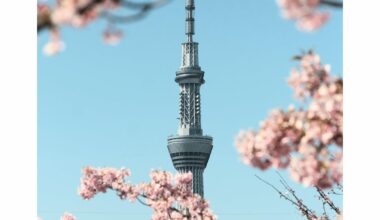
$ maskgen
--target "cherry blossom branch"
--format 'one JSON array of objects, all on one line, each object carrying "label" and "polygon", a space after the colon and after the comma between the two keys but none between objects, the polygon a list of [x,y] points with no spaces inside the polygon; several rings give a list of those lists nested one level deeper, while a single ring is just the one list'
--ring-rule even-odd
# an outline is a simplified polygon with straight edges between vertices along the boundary
[{"label": "cherry blossom branch", "polygon": [[327,214],[326,208],[325,205],[326,207],[326,202],[323,202],[323,212],[322,216],[324,217],[324,220],[329,220],[329,218]]},{"label": "cherry blossom branch", "polygon": [[265,170],[272,167],[278,169],[288,169],[292,178],[296,181],[306,186],[317,186],[323,189],[331,188],[342,180],[343,138],[343,80],[330,75],[330,67],[321,63],[320,57],[310,49],[293,58],[300,64],[292,70],[288,82],[294,91],[295,97],[301,101],[304,107],[297,109],[291,106],[287,110],[275,109],[269,113],[269,117],[260,123],[260,127],[257,131],[249,130],[240,132],[235,140],[236,147],[244,163],[254,168]]},{"label": "cherry blossom branch", "polygon": [[343,185],[339,183],[337,183],[337,187],[342,193],[343,191]]},{"label": "cherry blossom branch", "polygon": [[281,9],[283,17],[286,19],[295,21],[298,29],[309,32],[315,31],[322,27],[330,18],[330,14],[325,10],[321,10],[321,6],[326,6],[340,9],[343,8],[343,2],[339,1],[329,0],[318,0],[312,1],[306,0],[308,1],[302,0],[277,0],[278,4]]},{"label": "cherry blossom branch", "polygon": [[[337,184],[336,185],[336,186],[330,189],[327,193],[328,194],[339,195],[339,196],[343,195],[343,186],[339,183]],[[340,192],[335,191],[337,190]]]},{"label": "cherry blossom branch", "polygon": [[[153,2],[134,2],[127,0],[109,0],[114,4],[122,7],[126,9],[137,10],[138,12],[134,14],[130,15],[122,16],[112,14],[108,10],[104,10],[100,15],[105,18],[110,22],[115,23],[124,23],[133,22],[139,20],[143,18],[152,10],[162,6],[170,2],[172,0],[156,0]],[[57,25],[52,22],[51,13],[38,13],[37,31],[38,33],[44,30],[53,28]],[[107,1],[105,0],[91,0],[90,2],[83,6],[78,7],[76,10],[76,14],[82,16],[87,13],[91,13],[98,5],[103,4]]]},{"label": "cherry blossom branch", "polygon": [[116,23],[124,23],[133,22],[141,19],[145,17],[151,10],[162,6],[170,2],[172,0],[159,0],[154,2],[148,3],[141,3],[131,2],[125,0],[121,2],[121,6],[123,6],[126,8],[135,9],[137,9],[141,10],[137,13],[133,15],[123,16],[115,15],[106,11],[105,11],[103,15],[109,22]]},{"label": "cherry blossom branch", "polygon": [[[126,182],[124,178],[131,176],[130,171],[126,169],[104,168],[99,168],[85,167],[83,170],[83,175],[78,191],[81,197],[87,200],[91,199],[98,193],[105,193],[110,190],[115,191],[121,200],[127,199],[132,202],[137,200],[142,204],[153,209],[153,214],[152,219],[200,219],[215,220],[216,216],[210,210],[208,202],[198,195],[192,193],[192,174],[188,173],[172,175],[171,173],[164,171],[159,171],[155,170],[150,173],[151,181],[147,183],[133,184]],[[174,207],[176,205],[181,206],[181,210]],[[182,213],[182,208],[189,212]],[[144,202],[141,198],[145,198]]]},{"label": "cherry blossom branch", "polygon": [[336,8],[342,9],[343,7],[343,2],[338,1],[326,0],[321,0],[320,3],[322,5],[324,5]]},{"label": "cherry blossom branch", "polygon": [[136,198],[138,202],[139,201],[142,205],[149,207],[150,207],[148,204],[143,201],[138,197]]},{"label": "cherry blossom branch", "polygon": [[332,209],[339,215],[341,214],[341,211],[340,210],[333,202],[323,190],[318,187],[315,187],[317,191],[318,192],[320,197],[324,203],[327,203],[330,207]]},{"label": "cherry blossom branch", "polygon": [[277,174],[280,178],[280,182],[289,193],[295,198],[297,205],[303,214],[310,220],[314,220],[317,218],[315,214],[315,211],[311,210],[308,206],[304,204],[303,200],[298,197],[295,192],[288,184],[286,181],[278,171],[276,171]]},{"label": "cherry blossom branch", "polygon": [[[174,207],[170,207],[167,213],[170,218],[171,219],[172,219],[171,214],[173,212],[181,213],[180,212],[180,210]],[[153,206],[149,205],[143,201],[138,197],[136,198],[142,205],[152,208],[152,207]],[[149,199],[146,195],[143,194],[141,195],[140,196],[146,199]],[[182,216],[186,217],[190,218],[191,216],[187,214],[188,215],[184,215]],[[158,202],[158,200],[150,199],[156,202]]]},{"label": "cherry blossom branch", "polygon": [[294,197],[296,201],[295,201],[290,197],[282,192],[272,184],[263,179],[257,175],[255,175],[258,179],[266,184],[276,191],[280,196],[280,198],[283,198],[287,200],[293,204],[308,220],[313,220],[317,219],[317,216],[316,216],[314,211],[309,208],[304,204],[302,200],[299,199],[296,195],[294,190],[288,186],[286,182],[281,181],[282,185],[287,189],[287,193],[288,192]]},{"label": "cherry blossom branch", "polygon": [[[175,213],[180,213],[182,212],[178,209],[174,207],[169,207],[169,209],[168,209],[166,214],[167,214],[168,217],[169,215],[169,220],[172,220],[173,219],[172,215],[173,211]],[[153,208],[152,206],[147,204],[148,203],[143,202],[138,196],[137,200],[143,205],[148,207]],[[181,214],[185,219],[189,219],[192,217],[188,214]],[[145,198],[147,198],[146,196]]]},{"label": "cherry blossom branch", "polygon": [[[123,33],[122,30],[115,27],[116,24],[123,24],[139,20],[147,16],[152,10],[169,3],[172,0],[150,0],[150,2],[136,2],[128,0],[57,0],[57,3],[53,8],[47,4],[43,3],[37,3],[37,34],[47,29],[50,33],[50,38],[43,48],[44,53],[49,56],[57,54],[65,49],[65,45],[60,36],[60,28],[67,25],[76,28],[82,28],[99,19],[104,19],[108,21],[108,24],[103,33],[103,41],[108,44],[115,45],[119,43],[123,37]],[[128,9],[127,13],[123,15],[119,15],[114,13],[117,9]]]},{"label": "cherry blossom branch", "polygon": [[305,207],[306,209],[307,207],[303,202],[295,193],[295,192],[288,184],[280,174],[280,173],[276,171],[277,174],[280,178],[280,183],[284,186],[287,191],[291,193],[292,196],[296,199],[297,203],[298,204]]},{"label": "cherry blossom branch", "polygon": [[286,190],[285,194],[272,184],[258,176],[259,175],[255,175],[258,179],[276,191],[280,196],[280,198],[283,198],[288,201],[298,209],[304,217],[305,216],[308,220],[328,220],[331,218],[327,214],[326,207],[325,209],[326,204],[337,213],[337,219],[342,219],[342,213],[340,209],[339,209],[322,189],[318,187],[315,187],[319,195],[318,198],[322,201],[323,205],[323,211],[322,216],[318,217],[315,212],[306,205],[301,198],[296,195],[295,190],[291,188],[287,182],[277,170],[276,172],[280,179],[280,182]]}]

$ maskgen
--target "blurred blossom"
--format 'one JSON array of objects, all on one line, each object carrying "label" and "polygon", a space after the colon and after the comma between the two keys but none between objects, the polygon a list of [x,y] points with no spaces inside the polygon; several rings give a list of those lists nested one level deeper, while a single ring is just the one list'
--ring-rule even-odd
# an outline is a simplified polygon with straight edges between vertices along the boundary
[{"label": "blurred blossom", "polygon": [[[299,66],[291,71],[288,83],[294,89],[295,97],[302,100],[308,105],[306,110],[297,110],[291,105],[287,111],[276,109],[271,111],[268,118],[261,123],[258,131],[249,130],[240,132],[236,138],[235,145],[244,163],[250,166],[264,170],[272,167],[276,168],[289,169],[291,177],[296,181],[308,186],[317,186],[321,188],[329,188],[342,181],[343,119],[343,80],[330,76],[330,66],[321,64],[319,56],[310,50],[309,52],[298,57]],[[331,150],[331,145],[337,146],[335,150]]]},{"label": "blurred blossom", "polygon": [[117,45],[121,40],[123,36],[123,32],[122,31],[117,29],[113,29],[109,28],[103,32],[103,40],[106,44],[113,45]]},{"label": "blurred blossom", "polygon": [[[120,7],[120,1],[116,0],[93,1],[91,0],[57,0],[57,3],[55,7],[49,7],[47,4],[39,2],[37,5],[37,10],[38,24],[43,24],[51,31],[53,31],[59,27],[64,25],[68,25],[77,28],[81,28],[86,26],[100,17],[100,14],[104,11],[115,10]],[[63,41],[50,40],[43,49],[46,55],[54,55],[63,50],[64,46]],[[117,30],[109,30],[104,33],[103,38],[105,42],[111,45],[115,45],[121,40],[123,35],[121,31]],[[86,8],[86,11],[81,9]]]},{"label": "blurred blossom", "polygon": [[308,31],[314,31],[318,29],[329,20],[329,14],[326,12],[322,12],[318,11],[320,4],[320,0],[277,0],[277,2],[282,11],[282,14],[284,18],[296,21],[298,26],[301,30]]},{"label": "blurred blossom", "polygon": [[339,214],[336,216],[336,220],[343,220],[343,214]]},{"label": "blurred blossom", "polygon": [[298,27],[302,30],[309,31],[314,31],[318,29],[327,22],[330,16],[328,13],[323,13],[317,12],[319,13],[314,13],[303,17],[299,19],[297,23]]},{"label": "blurred blossom", "polygon": [[38,2],[37,5],[37,10],[38,14],[49,14],[50,10],[50,8],[47,4],[40,2]]},{"label": "blurred blossom", "polygon": [[75,216],[74,216],[71,214],[66,212],[66,214],[65,212],[63,216],[62,216],[60,220],[76,220]]},{"label": "blurred blossom", "polygon": [[55,55],[56,54],[64,50],[65,48],[65,44],[60,39],[60,35],[58,30],[57,29],[53,29],[50,33],[50,39],[48,43],[46,43],[43,49],[44,53],[49,56]]}]

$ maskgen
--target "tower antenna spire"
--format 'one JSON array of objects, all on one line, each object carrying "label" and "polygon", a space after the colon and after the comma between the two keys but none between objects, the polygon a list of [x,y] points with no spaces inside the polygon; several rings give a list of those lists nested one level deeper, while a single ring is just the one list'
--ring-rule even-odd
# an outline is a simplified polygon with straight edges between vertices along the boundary
[{"label": "tower antenna spire", "polygon": [[186,0],[186,9],[187,13],[186,22],[186,28],[187,42],[193,42],[193,35],[195,34],[194,23],[194,19],[193,15],[194,15],[193,11],[195,10],[194,1],[195,0]]}]

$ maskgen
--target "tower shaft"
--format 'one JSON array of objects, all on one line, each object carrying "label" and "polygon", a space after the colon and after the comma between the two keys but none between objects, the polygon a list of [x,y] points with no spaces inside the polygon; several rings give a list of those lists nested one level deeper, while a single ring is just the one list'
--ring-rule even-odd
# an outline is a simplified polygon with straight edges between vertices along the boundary
[{"label": "tower shaft", "polygon": [[186,0],[186,9],[187,13],[186,20],[186,28],[187,42],[182,43],[182,59],[180,68],[176,73],[175,81],[179,84],[180,90],[179,96],[180,101],[179,106],[179,127],[176,135],[168,137],[168,148],[173,164],[177,171],[181,173],[190,172],[193,174],[193,192],[198,194],[203,197],[204,193],[203,186],[203,172],[207,165],[212,149],[212,137],[203,135],[201,124],[201,111],[200,90],[201,86],[204,82],[204,73],[199,66],[198,53],[198,43],[193,42],[194,28],[194,21],[193,12],[195,9],[194,0]]}]

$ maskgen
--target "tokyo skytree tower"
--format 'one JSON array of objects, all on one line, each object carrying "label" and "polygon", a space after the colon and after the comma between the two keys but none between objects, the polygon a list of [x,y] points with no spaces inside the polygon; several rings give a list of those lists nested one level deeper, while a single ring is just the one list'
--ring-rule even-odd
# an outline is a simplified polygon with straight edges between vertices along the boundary
[{"label": "tokyo skytree tower", "polygon": [[179,84],[180,89],[179,98],[179,127],[176,135],[173,135],[168,138],[168,148],[173,164],[177,171],[181,173],[190,171],[193,175],[193,192],[204,197],[203,180],[203,172],[206,167],[213,147],[212,142],[212,137],[203,135],[201,124],[201,111],[200,88],[204,82],[204,73],[199,65],[198,58],[198,43],[193,41],[194,29],[194,21],[193,12],[195,8],[194,4],[194,0],[186,0],[186,29],[187,41],[182,44],[182,59],[180,68],[176,73],[175,81]]}]

